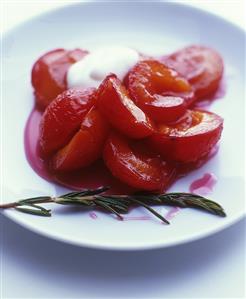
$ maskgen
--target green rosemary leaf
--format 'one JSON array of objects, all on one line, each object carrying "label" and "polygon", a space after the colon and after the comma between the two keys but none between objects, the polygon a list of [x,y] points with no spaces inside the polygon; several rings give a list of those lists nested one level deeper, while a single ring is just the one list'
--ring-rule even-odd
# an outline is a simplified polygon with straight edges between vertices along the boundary
[{"label": "green rosemary leaf", "polygon": [[218,215],[223,217],[227,216],[226,215],[222,207],[218,207],[217,205],[211,205],[211,202],[207,203],[205,199],[203,201],[201,200],[195,199],[189,198],[191,199],[186,199],[186,201],[187,205],[204,210],[213,214]]},{"label": "green rosemary leaf", "polygon": [[27,204],[31,203],[35,203],[46,202],[51,201],[51,197],[49,196],[42,196],[38,197],[30,198],[20,200],[17,202],[21,204],[22,203],[24,204],[29,203]]},{"label": "green rosemary leaf", "polygon": [[95,203],[103,208],[108,211],[114,214],[121,220],[123,220],[122,214],[121,216],[115,209],[110,206],[106,204],[102,201],[97,199],[96,201],[95,199]]},{"label": "green rosemary leaf", "polygon": [[45,209],[44,207],[34,204],[26,204],[26,206],[29,206],[44,212],[49,212],[52,210],[48,209]]},{"label": "green rosemary leaf", "polygon": [[136,197],[137,199],[145,202],[145,201],[147,202],[160,204],[163,201],[156,195],[137,195],[135,196],[134,194],[135,199]]},{"label": "green rosemary leaf", "polygon": [[202,201],[195,198],[189,198],[185,200],[186,204],[189,206],[194,206],[192,207],[203,209],[211,213],[214,213],[214,210],[209,207],[205,202],[200,202]]},{"label": "green rosemary leaf", "polygon": [[129,201],[120,199],[117,199],[117,197],[106,196],[102,195],[98,195],[94,197],[97,199],[98,199],[103,202],[113,207],[117,210],[117,208],[120,212],[124,212],[124,213],[128,212],[129,208]]},{"label": "green rosemary leaf", "polygon": [[76,198],[67,198],[57,197],[59,198],[55,198],[54,201],[55,203],[65,205],[71,205],[88,206],[93,206],[94,204],[94,202],[93,201],[89,201],[85,199],[80,198],[82,197]]},{"label": "green rosemary leaf", "polygon": [[35,215],[42,216],[50,217],[51,216],[51,212],[48,210],[44,211],[44,210],[37,209],[33,209],[21,207],[15,207],[16,210],[21,212]]},{"label": "green rosemary leaf", "polygon": [[206,203],[212,207],[220,209],[224,210],[223,209],[223,207],[217,203],[211,200],[207,199],[203,199]]}]

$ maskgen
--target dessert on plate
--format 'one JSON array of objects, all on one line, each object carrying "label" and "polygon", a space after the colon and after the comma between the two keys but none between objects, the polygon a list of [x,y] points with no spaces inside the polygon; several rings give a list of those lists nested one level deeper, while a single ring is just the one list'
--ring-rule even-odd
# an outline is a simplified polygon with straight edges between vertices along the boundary
[{"label": "dessert on plate", "polygon": [[[210,153],[220,138],[223,126],[223,119],[213,112],[199,109],[196,104],[205,99],[212,99],[219,86],[223,73],[223,60],[215,50],[202,46],[192,45],[171,54],[160,57],[149,57],[127,47],[116,47],[101,48],[90,53],[86,50],[78,49],[71,50],[55,49],[41,56],[35,63],[32,70],[32,81],[36,102],[36,107],[39,111],[38,132],[36,139],[37,149],[30,160],[35,170],[35,154],[51,180],[77,188],[86,187],[82,182],[86,172],[93,171],[96,181],[99,172],[105,185],[105,178],[110,176],[116,186],[122,184],[131,190],[145,190],[159,193],[165,192],[176,179],[205,162]],[[78,184],[80,173],[82,184]],[[92,184],[87,179],[85,183]],[[74,185],[71,179],[75,178]]]}]

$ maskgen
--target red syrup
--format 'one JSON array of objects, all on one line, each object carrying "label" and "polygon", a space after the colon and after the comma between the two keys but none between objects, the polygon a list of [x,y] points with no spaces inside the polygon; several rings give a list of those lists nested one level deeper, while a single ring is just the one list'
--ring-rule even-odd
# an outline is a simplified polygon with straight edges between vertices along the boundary
[{"label": "red syrup", "polygon": [[89,215],[90,218],[94,220],[96,220],[98,217],[96,213],[94,212],[90,212]]},{"label": "red syrup", "polygon": [[180,212],[181,208],[177,207],[172,207],[165,216],[165,218],[169,221],[173,219],[175,217],[176,217],[179,212]]},{"label": "red syrup", "polygon": [[217,182],[217,179],[215,175],[211,173],[205,173],[202,178],[200,178],[192,182],[189,189],[190,192],[193,193],[203,196],[205,196],[213,192],[213,188]]}]

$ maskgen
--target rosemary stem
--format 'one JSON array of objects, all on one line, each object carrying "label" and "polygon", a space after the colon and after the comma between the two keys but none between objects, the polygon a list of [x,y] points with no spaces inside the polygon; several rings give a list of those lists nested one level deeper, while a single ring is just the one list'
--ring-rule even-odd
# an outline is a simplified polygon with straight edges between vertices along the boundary
[{"label": "rosemary stem", "polygon": [[0,209],[3,209],[16,208],[14,207],[18,206],[18,202],[11,202],[13,203],[0,204]]}]

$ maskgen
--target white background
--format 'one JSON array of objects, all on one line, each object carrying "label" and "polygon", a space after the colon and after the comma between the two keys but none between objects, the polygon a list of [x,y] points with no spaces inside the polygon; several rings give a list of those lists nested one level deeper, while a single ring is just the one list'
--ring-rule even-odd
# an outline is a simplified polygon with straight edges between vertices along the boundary
[{"label": "white background", "polygon": [[[143,298],[245,298],[245,245],[246,235],[245,228],[246,220],[241,221],[227,230],[202,240],[173,248],[142,252],[116,252],[93,250],[75,247],[42,237],[20,227],[0,214],[1,236],[1,298]],[[1,33],[22,21],[41,12],[68,4],[64,1],[2,1]],[[222,16],[240,26],[245,26],[245,8],[242,1],[230,1],[222,0],[216,1],[209,0],[205,1],[178,1],[187,4],[196,6]]]}]

